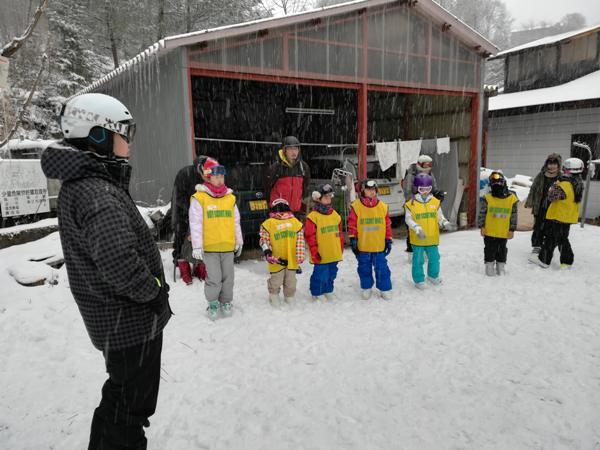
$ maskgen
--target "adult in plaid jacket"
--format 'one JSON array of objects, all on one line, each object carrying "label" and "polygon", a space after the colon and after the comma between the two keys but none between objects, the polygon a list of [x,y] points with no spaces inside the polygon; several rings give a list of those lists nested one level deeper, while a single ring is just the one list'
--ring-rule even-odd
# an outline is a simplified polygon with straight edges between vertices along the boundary
[{"label": "adult in plaid jacket", "polygon": [[160,360],[162,348],[162,331],[171,315],[161,257],[153,238],[130,196],[128,190],[131,168],[128,163],[129,144],[133,137],[134,124],[127,108],[114,98],[100,94],[85,94],[69,100],[61,114],[61,127],[66,140],[50,146],[42,155],[42,167],[47,177],[62,180],[58,203],[59,231],[71,290],[93,344],[104,355],[109,376],[102,389],[102,399],[93,416],[89,449],[146,449],[143,426],[149,426],[148,417],[155,412],[160,376]]}]

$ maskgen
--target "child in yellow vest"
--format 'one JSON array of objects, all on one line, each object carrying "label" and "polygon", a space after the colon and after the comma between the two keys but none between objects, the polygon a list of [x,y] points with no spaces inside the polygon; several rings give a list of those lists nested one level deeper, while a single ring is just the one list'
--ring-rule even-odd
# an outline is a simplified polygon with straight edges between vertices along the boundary
[{"label": "child in yellow vest", "polygon": [[432,195],[432,179],[430,175],[421,173],[415,177],[413,185],[413,198],[405,203],[405,221],[409,228],[409,238],[413,249],[412,268],[412,275],[413,281],[418,289],[425,289],[425,274],[423,268],[425,252],[428,258],[427,273],[427,280],[432,284],[437,285],[441,283],[439,276],[440,270],[440,257],[438,248],[439,242],[439,226],[448,231],[454,229],[444,216],[440,206],[440,200]]},{"label": "child in yellow vest", "polygon": [[352,250],[357,259],[359,276],[363,299],[368,300],[371,296],[374,283],[373,276],[373,270],[375,274],[375,286],[380,290],[382,298],[389,301],[392,297],[391,273],[386,258],[391,251],[392,245],[391,221],[388,212],[388,205],[377,198],[377,183],[373,180],[366,180],[360,184],[360,197],[352,203],[348,221],[348,231]]},{"label": "child in yellow vest", "polygon": [[508,190],[506,179],[501,172],[492,172],[489,178],[489,182],[491,193],[486,194],[481,201],[478,225],[481,230],[481,235],[484,239],[484,253],[485,271],[487,276],[504,275],[507,256],[507,240],[512,239],[517,225],[517,211],[518,199],[515,194]]},{"label": "child in yellow vest", "polygon": [[234,277],[234,256],[239,256],[242,250],[243,240],[240,224],[240,216],[233,191],[224,184],[225,168],[212,158],[208,158],[202,166],[205,183],[196,186],[196,193],[191,197],[189,215],[190,230],[193,250],[192,255],[194,259],[204,261],[207,274],[205,281],[205,296],[208,302],[208,315],[211,320],[217,319],[220,311],[224,316],[231,316],[232,308]]},{"label": "child in yellow vest", "polygon": [[530,261],[538,264],[543,268],[548,268],[551,262],[555,248],[559,248],[561,268],[566,269],[570,268],[574,261],[574,255],[568,238],[571,224],[577,223],[579,218],[579,211],[584,189],[583,182],[581,177],[584,167],[583,161],[577,158],[569,158],[563,164],[563,175],[549,188],[548,199],[550,205],[547,209],[543,232],[544,236],[538,260],[535,255],[530,256]]},{"label": "child in yellow vest", "polygon": [[304,235],[301,222],[295,218],[287,201],[280,198],[273,201],[268,219],[263,222],[259,231],[260,237],[259,244],[263,250],[267,262],[270,275],[267,284],[269,295],[269,300],[272,306],[276,307],[280,305],[279,291],[283,285],[284,301],[291,306],[294,302],[296,290],[296,275],[304,259],[305,245]]},{"label": "child in yellow vest", "polygon": [[323,296],[328,300],[333,300],[334,283],[338,270],[338,263],[343,257],[344,239],[341,216],[331,207],[334,190],[330,184],[324,184],[311,194],[314,203],[305,223],[305,236],[310,252],[310,261],[314,266],[310,281],[310,290],[313,300],[320,300]]}]

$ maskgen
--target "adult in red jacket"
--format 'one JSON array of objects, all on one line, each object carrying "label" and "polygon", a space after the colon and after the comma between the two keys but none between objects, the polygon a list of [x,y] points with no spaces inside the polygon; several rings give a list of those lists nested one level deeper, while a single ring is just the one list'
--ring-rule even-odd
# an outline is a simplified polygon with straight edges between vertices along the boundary
[{"label": "adult in red jacket", "polygon": [[301,159],[300,150],[300,143],[296,137],[289,136],[284,139],[282,148],[278,153],[278,160],[267,169],[265,180],[266,184],[265,189],[269,194],[269,205],[278,198],[282,198],[286,200],[290,206],[291,211],[295,213],[299,212],[304,213],[302,199],[307,196],[308,185],[310,181],[310,169],[307,163]]}]

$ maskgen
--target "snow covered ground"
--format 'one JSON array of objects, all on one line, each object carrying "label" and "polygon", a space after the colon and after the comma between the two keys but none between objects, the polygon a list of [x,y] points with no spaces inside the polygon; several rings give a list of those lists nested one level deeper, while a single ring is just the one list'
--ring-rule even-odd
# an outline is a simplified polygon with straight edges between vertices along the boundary
[{"label": "snow covered ground", "polygon": [[[274,310],[266,302],[266,267],[262,261],[245,261],[236,268],[236,315],[213,323],[206,318],[201,284],[172,286],[172,307],[176,314],[165,330],[161,389],[157,411],[148,430],[149,449],[555,449],[600,449],[600,309],[598,280],[600,227],[571,228],[576,261],[572,270],[560,271],[556,260],[548,271],[527,263],[530,233],[519,233],[509,244],[508,276],[488,279],[483,275],[482,240],[476,230],[443,235],[441,245],[443,285],[420,293],[412,285],[403,242],[396,241],[391,257],[395,296],[389,303],[378,298],[360,301],[354,256],[347,250],[339,275],[334,303],[310,304],[307,290],[310,267],[299,278],[298,306],[291,310]],[[86,449],[92,412],[99,400],[105,375],[102,355],[92,347],[69,290],[64,266],[59,272],[59,284],[28,288],[17,284],[8,274],[8,268],[28,258],[61,253],[57,232],[41,240],[0,250],[0,449]],[[172,273],[169,252],[162,253],[169,278]]]}]

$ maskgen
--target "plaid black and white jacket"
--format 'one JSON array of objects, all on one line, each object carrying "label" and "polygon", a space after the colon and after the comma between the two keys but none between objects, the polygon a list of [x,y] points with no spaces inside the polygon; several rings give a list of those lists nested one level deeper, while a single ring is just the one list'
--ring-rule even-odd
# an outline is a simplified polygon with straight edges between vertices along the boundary
[{"label": "plaid black and white jacket", "polygon": [[156,278],[164,282],[164,273],[160,253],[146,225],[128,192],[129,173],[119,181],[109,173],[106,165],[67,143],[63,142],[49,146],[41,158],[42,168],[47,177],[62,180],[58,201],[59,231],[71,290],[93,344],[98,349],[104,352],[135,346],[152,339],[163,330],[171,315],[168,300],[157,315],[147,304],[157,296],[159,289]]}]

